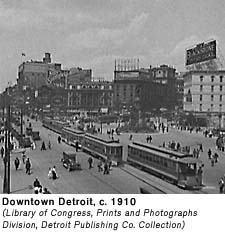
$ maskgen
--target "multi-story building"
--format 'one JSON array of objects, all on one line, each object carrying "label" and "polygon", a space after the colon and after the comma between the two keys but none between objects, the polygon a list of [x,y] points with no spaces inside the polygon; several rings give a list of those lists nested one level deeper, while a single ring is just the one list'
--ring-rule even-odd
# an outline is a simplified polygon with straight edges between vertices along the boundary
[{"label": "multi-story building", "polygon": [[142,89],[144,85],[147,81],[151,80],[151,74],[150,69],[141,69],[137,70],[119,71],[115,70],[114,73],[114,109],[118,111],[125,110],[130,111],[132,107],[136,106],[137,108],[141,108],[139,104],[144,102],[141,99],[142,93]]},{"label": "multi-story building", "polygon": [[45,53],[45,58],[44,56],[43,61],[32,61],[34,60],[23,62],[19,67],[18,74],[18,78],[17,80],[19,88],[22,90],[24,86],[34,89],[38,89],[41,86],[45,85],[49,83],[49,78],[53,72],[55,73],[60,71],[61,69],[61,64],[55,63],[51,63],[51,54],[49,53]]},{"label": "multi-story building", "polygon": [[67,86],[72,85],[80,83],[84,83],[91,82],[92,80],[92,70],[90,69],[84,69],[77,67],[79,68],[71,68],[69,71],[69,73],[67,77]]},{"label": "multi-story building", "polygon": [[169,110],[174,110],[176,105],[177,105],[177,96],[176,79],[175,75],[176,71],[176,69],[167,65],[160,65],[162,66],[152,68],[153,81],[156,83],[159,83],[164,85],[165,86],[166,86],[165,90],[166,100],[165,108],[166,108]]},{"label": "multi-story building", "polygon": [[68,91],[67,112],[89,112],[87,113],[91,114],[101,113],[99,112],[107,113],[112,109],[113,103],[113,86],[112,82],[104,81],[100,82],[94,82],[82,83],[71,85],[69,87],[67,91]]},{"label": "multi-story building", "polygon": [[185,73],[186,72],[182,72],[180,73],[176,73],[176,98],[177,104],[176,102],[177,110],[183,110],[183,106],[184,86],[184,77],[183,77]]},{"label": "multi-story building", "polygon": [[169,110],[174,109],[176,104],[176,90],[175,73],[175,69],[167,66],[163,65],[155,68],[133,70],[123,71],[114,70],[114,102],[115,110],[120,111],[123,109],[127,109],[128,111],[133,108],[137,109],[143,112],[159,111],[161,107]]},{"label": "multi-story building", "polygon": [[225,70],[209,71],[204,70],[194,71],[187,72],[184,76],[184,111],[189,112],[195,113],[195,115],[201,115],[210,116],[214,123],[214,126],[224,126],[225,124],[224,119],[225,121],[225,103],[224,105],[225,99]]}]

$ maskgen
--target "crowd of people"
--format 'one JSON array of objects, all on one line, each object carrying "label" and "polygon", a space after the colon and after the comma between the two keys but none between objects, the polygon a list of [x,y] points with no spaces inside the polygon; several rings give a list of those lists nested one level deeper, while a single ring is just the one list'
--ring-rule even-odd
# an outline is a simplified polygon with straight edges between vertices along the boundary
[{"label": "crowd of people", "polygon": [[[112,161],[110,160],[104,160],[101,158],[100,157],[97,163],[98,172],[103,172],[103,175],[107,175],[110,174],[110,170],[112,170]],[[90,156],[87,161],[88,161],[88,165],[89,169],[94,168],[94,159]]]}]

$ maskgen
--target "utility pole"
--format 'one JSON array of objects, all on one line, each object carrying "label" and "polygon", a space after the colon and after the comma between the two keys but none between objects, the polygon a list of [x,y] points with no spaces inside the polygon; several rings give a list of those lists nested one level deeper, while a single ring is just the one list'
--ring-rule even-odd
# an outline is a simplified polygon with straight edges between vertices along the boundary
[{"label": "utility pole", "polygon": [[20,114],[21,112],[20,117],[20,142],[19,140],[20,144],[18,145],[22,146],[23,142],[23,107],[21,104],[21,110]]},{"label": "utility pole", "polygon": [[10,103],[8,102],[5,106],[7,113],[6,111],[5,128],[5,148],[4,165],[4,171],[3,188],[3,193],[10,193],[10,146],[11,148],[10,137]]}]

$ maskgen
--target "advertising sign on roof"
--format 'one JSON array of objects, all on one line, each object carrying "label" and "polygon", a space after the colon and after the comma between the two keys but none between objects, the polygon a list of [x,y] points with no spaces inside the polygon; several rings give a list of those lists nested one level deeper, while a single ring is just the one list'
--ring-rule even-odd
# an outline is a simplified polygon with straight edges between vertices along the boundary
[{"label": "advertising sign on roof", "polygon": [[216,58],[216,40],[211,41],[206,43],[203,43],[199,44],[192,48],[186,50],[186,65],[189,65],[202,62],[204,61],[211,60]]}]

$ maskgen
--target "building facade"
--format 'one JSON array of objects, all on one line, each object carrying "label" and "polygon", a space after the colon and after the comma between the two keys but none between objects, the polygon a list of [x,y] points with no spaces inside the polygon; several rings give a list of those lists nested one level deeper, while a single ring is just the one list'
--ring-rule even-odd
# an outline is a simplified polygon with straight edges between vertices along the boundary
[{"label": "building facade", "polygon": [[145,112],[160,111],[161,108],[172,110],[174,109],[177,101],[176,96],[176,86],[175,69],[165,65],[154,68],[134,70],[122,71],[114,71],[114,105],[116,111],[120,111],[125,108],[128,111],[133,108],[140,111]]},{"label": "building facade", "polygon": [[50,78],[53,72],[54,73],[60,72],[61,68],[61,64],[55,63],[51,63],[51,54],[49,53],[45,53],[45,56],[42,61],[32,61],[34,60],[24,62],[19,66],[18,71],[18,76],[17,83],[20,89],[22,90],[25,86],[30,88],[33,89],[37,89],[42,86],[45,85],[49,84],[51,80],[50,79]]},{"label": "building facade", "polygon": [[70,85],[68,90],[67,112],[86,112],[89,114],[107,113],[110,112],[113,106],[113,86],[112,82],[104,81],[102,82],[96,82],[82,83],[71,85]]},{"label": "building facade", "polygon": [[163,84],[165,87],[166,85],[165,91],[166,99],[165,108],[169,110],[174,110],[176,105],[177,105],[177,95],[176,76],[176,69],[167,65],[160,65],[162,66],[152,68],[153,81],[156,83]]},{"label": "building facade", "polygon": [[199,115],[208,115],[213,119],[215,126],[224,126],[225,104],[224,105],[225,99],[225,70],[211,71],[202,70],[200,71],[193,71],[187,72],[184,76],[184,111],[188,112],[192,112]]}]

